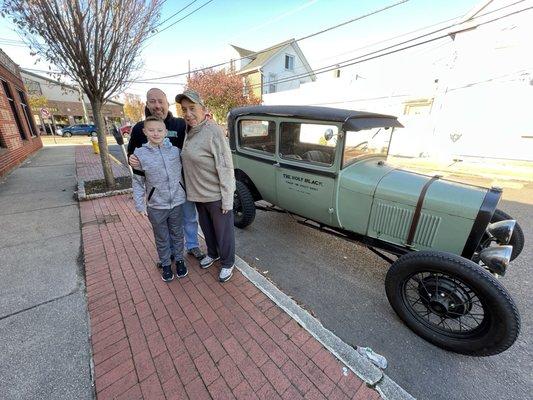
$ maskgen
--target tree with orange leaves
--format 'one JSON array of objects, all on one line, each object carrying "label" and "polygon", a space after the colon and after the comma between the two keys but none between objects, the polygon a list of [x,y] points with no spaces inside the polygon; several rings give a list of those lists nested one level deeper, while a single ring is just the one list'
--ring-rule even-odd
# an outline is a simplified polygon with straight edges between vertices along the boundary
[{"label": "tree with orange leaves", "polygon": [[233,108],[241,106],[260,104],[261,100],[253,95],[248,84],[243,82],[243,78],[237,75],[231,70],[222,70],[207,69],[195,72],[187,79],[187,88],[193,89],[198,92],[217,123],[225,123],[228,112]]}]

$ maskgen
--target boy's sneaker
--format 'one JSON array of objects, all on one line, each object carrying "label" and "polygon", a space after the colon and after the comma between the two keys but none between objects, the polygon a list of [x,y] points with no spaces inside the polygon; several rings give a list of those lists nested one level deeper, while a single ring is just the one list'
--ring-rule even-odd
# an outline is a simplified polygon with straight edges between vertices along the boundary
[{"label": "boy's sneaker", "polygon": [[205,256],[205,254],[197,247],[195,247],[187,250],[187,254],[192,255],[197,259],[200,260],[204,258]]},{"label": "boy's sneaker", "polygon": [[176,261],[176,275],[178,278],[182,278],[186,276],[187,276],[188,272],[187,266],[186,266],[184,261],[182,260],[178,261]]},{"label": "boy's sneaker", "polygon": [[215,262],[221,258],[219,257],[213,258],[208,255],[207,255],[202,259],[200,261],[200,267],[203,269],[205,269],[209,267]]},{"label": "boy's sneaker", "polygon": [[174,275],[171,269],[171,265],[167,265],[169,266],[163,266],[162,269],[162,280],[166,282],[169,282],[173,280],[174,279]]},{"label": "boy's sneaker", "polygon": [[219,276],[219,281],[221,282],[225,282],[229,280],[232,277],[233,273],[234,266],[233,266],[229,268],[222,268],[220,273]]},{"label": "boy's sneaker", "polygon": [[[163,267],[161,262],[159,260],[156,264],[156,266],[158,269],[162,269],[162,267]],[[174,255],[171,255],[171,262],[175,260],[175,259]]]}]

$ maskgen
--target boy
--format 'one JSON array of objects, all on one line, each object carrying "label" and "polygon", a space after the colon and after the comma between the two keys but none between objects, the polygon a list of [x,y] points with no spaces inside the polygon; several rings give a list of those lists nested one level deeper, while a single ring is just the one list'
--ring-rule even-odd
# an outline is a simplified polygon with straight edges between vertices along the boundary
[{"label": "boy", "polygon": [[[175,257],[177,278],[186,277],[188,271],[183,259],[183,216],[182,205],[185,201],[186,195],[182,185],[180,150],[171,144],[167,137],[167,130],[163,121],[156,117],[150,116],[144,122],[143,131],[149,141],[133,151],[140,162],[140,170],[144,171],[145,176],[133,175],[133,192],[136,210],[143,215],[147,215],[152,226],[157,250],[162,266],[162,280],[169,283],[174,277],[171,267],[171,256]],[[171,247],[170,242],[172,242],[175,254],[171,254]]]}]

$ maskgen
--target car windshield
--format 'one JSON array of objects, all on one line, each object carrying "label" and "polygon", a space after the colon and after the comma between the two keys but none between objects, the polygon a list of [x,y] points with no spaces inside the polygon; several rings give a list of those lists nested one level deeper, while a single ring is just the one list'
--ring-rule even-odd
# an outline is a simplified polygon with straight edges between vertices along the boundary
[{"label": "car windshield", "polygon": [[345,145],[343,153],[343,166],[349,165],[358,160],[372,156],[387,156],[392,130],[391,128],[378,127],[380,128],[376,128],[358,131],[347,131],[346,136]]}]

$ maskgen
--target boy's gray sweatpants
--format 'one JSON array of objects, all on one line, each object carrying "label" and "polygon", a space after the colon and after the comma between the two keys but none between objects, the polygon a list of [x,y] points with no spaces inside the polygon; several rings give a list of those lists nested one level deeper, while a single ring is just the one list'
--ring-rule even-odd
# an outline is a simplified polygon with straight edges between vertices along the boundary
[{"label": "boy's gray sweatpants", "polygon": [[[163,266],[171,265],[171,259],[172,251],[176,261],[183,260],[184,241],[183,236],[183,215],[182,206],[180,205],[170,209],[158,209],[147,207],[148,217],[153,229],[157,251],[160,261]],[[171,242],[173,249],[171,250]]]}]

